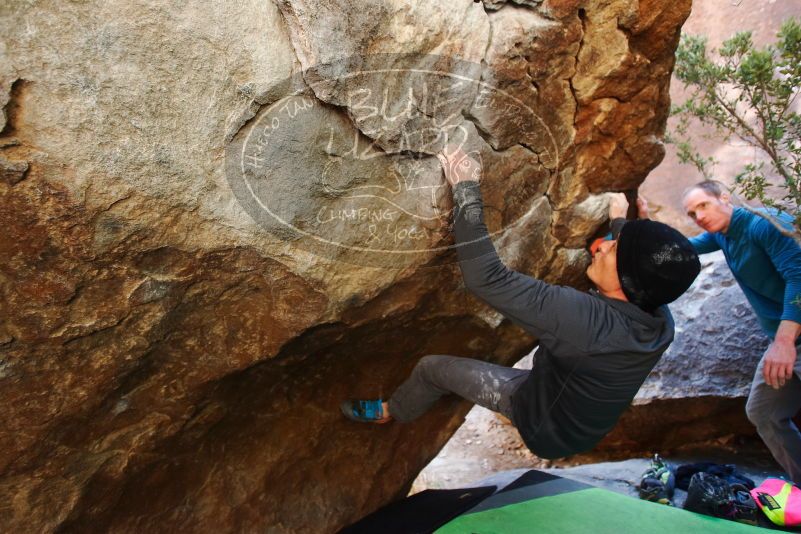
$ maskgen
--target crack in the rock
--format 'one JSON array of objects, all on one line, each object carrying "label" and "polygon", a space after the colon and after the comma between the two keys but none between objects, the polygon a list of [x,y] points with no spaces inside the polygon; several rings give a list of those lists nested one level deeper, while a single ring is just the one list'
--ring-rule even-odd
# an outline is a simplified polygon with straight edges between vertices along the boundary
[{"label": "crack in the rock", "polygon": [[480,80],[483,79],[483,69],[487,63],[487,58],[494,34],[494,29],[490,15],[487,11],[486,5],[482,1],[481,5],[487,19],[487,23],[489,28],[487,42],[481,62],[482,67],[482,71]]},{"label": "crack in the rock", "polygon": [[[120,326],[131,314],[134,308],[131,308],[128,312],[119,319],[112,323],[104,326],[102,326],[84,333],[72,335],[66,334],[67,338],[66,340],[62,341],[62,346],[67,347],[80,340],[97,335],[101,333]],[[58,331],[54,333],[55,337],[60,337],[64,334]],[[70,327],[66,326],[62,326],[59,330],[63,331]],[[89,326],[90,329],[95,325],[77,325],[80,326]]]},{"label": "crack in the rock", "polygon": [[[587,17],[585,8],[579,8],[577,14],[581,23],[581,35],[579,39],[579,44],[574,57],[574,66],[572,75],[566,78],[575,104],[574,109],[573,128],[575,129],[577,124],[579,105],[579,98],[573,82],[573,78],[578,75],[580,62],[580,55],[584,45],[584,41],[587,34]],[[546,190],[545,196],[548,200],[553,214],[552,223],[550,227],[550,233],[554,240],[559,241],[555,236],[555,228],[556,216],[560,213],[572,209],[572,205],[561,209],[554,205],[553,200]],[[552,267],[553,262],[558,258],[558,249],[568,249],[568,247],[561,246],[554,249],[548,264],[548,270]],[[558,175],[553,177],[558,180]]]},{"label": "crack in the rock", "polygon": [[[309,97],[323,103],[314,92],[307,80],[300,56],[299,46],[293,38],[292,26],[288,20],[288,15],[285,10],[293,11],[291,3],[280,0],[272,0],[278,10],[284,31],[294,55],[294,60],[300,68],[300,72],[293,72],[288,79],[272,85],[260,93],[253,95],[252,87],[248,84],[241,86],[238,91],[248,99],[248,104],[239,114],[238,118],[231,120],[225,138],[225,142],[229,142],[241,131],[249,126],[258,115],[262,108],[272,104],[286,96],[308,93]],[[302,91],[293,87],[292,82],[298,81],[298,75],[309,91]],[[281,85],[288,82],[288,90]]]},{"label": "crack in the rock", "polygon": [[575,106],[573,125],[575,129],[579,105],[579,99],[572,79],[579,73],[579,58],[582,50],[587,29],[586,28],[586,12],[582,7],[578,11],[578,16],[582,26],[582,30],[578,48],[576,52],[573,75],[567,78],[570,90],[574,98]]},{"label": "crack in the rock", "polygon": [[[18,130],[23,94],[31,82],[24,79],[18,78],[12,82],[8,95],[8,100],[3,108],[3,112],[5,116],[5,124],[0,134],[0,149],[8,150],[7,154],[11,155],[17,146],[21,148],[22,143],[16,137]],[[27,178],[31,170],[31,166],[29,161],[17,159],[12,156],[10,160],[0,156],[0,179],[13,186],[21,182]]]},{"label": "crack in the rock", "polygon": [[3,109],[6,119],[6,123],[0,134],[0,138],[11,137],[16,135],[21,105],[21,100],[23,93],[30,84],[30,82],[22,78],[18,78],[13,82],[9,91],[9,99]]},{"label": "crack in the rock", "polygon": [[473,0],[477,3],[481,3],[485,11],[497,12],[508,6],[514,5],[514,7],[533,10],[539,14],[541,14],[547,18],[552,18],[545,16],[548,14],[542,12],[542,0],[533,5],[530,3],[518,0],[505,0],[501,3],[495,4],[489,7],[484,0]]}]

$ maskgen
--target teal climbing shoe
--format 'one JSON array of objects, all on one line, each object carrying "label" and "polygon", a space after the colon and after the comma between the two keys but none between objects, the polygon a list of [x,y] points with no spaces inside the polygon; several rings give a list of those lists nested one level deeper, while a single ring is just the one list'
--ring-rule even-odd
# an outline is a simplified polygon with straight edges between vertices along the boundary
[{"label": "teal climbing shoe", "polygon": [[347,400],[342,402],[340,406],[342,412],[347,418],[357,422],[374,423],[385,423],[390,421],[391,417],[384,414],[381,398],[373,400]]}]

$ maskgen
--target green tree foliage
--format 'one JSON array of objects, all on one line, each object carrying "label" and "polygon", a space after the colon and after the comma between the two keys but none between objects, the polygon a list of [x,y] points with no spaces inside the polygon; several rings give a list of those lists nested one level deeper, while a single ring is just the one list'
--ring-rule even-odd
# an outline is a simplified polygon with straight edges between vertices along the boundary
[{"label": "green tree foliage", "polygon": [[[748,200],[759,200],[766,206],[780,209],[794,216],[794,228],[787,232],[801,244],[801,117],[791,108],[801,88],[801,25],[798,20],[790,18],[782,24],[775,43],[760,49],[754,47],[751,32],[742,32],[725,41],[717,52],[707,50],[707,37],[683,35],[676,53],[675,74],[691,92],[685,103],[673,107],[670,113],[678,118],[677,126],[668,134],[668,141],[676,145],[680,161],[694,166],[707,178],[713,178],[714,158],[704,156],[695,149],[688,133],[688,126],[693,118],[714,128],[724,141],[736,138],[762,152],[767,157],[762,161],[747,164],[735,179],[735,188]],[[778,186],[782,198],[771,198],[767,192],[770,186]],[[779,183],[772,182],[770,176],[779,178]]]}]

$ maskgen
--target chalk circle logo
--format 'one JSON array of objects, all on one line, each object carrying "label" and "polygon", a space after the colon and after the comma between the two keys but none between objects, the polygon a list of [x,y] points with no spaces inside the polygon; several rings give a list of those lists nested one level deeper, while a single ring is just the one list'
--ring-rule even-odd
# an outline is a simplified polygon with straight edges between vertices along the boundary
[{"label": "chalk circle logo", "polygon": [[487,143],[484,128],[506,135],[512,131],[517,143],[537,152],[539,161],[553,173],[558,171],[557,142],[542,117],[519,99],[482,80],[485,66],[438,56],[382,55],[348,59],[311,68],[254,97],[254,105],[261,106],[226,146],[226,176],[238,202],[257,223],[295,248],[351,264],[395,268],[456,260],[450,226],[453,206],[450,191],[436,153],[457,149],[480,163],[496,151]]}]

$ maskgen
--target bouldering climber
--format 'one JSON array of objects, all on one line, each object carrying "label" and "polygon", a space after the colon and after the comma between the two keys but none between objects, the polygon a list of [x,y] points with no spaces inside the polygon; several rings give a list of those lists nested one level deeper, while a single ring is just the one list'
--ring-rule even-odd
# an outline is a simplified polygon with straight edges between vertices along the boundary
[{"label": "bouldering climber", "polygon": [[389,399],[347,400],[340,405],[345,416],[356,421],[374,423],[409,422],[424,414],[441,396],[452,393],[509,417],[532,452],[543,458],[561,457],[589,450],[611,430],[674,337],[674,322],[666,304],[678,298],[691,284],[700,270],[699,258],[686,238],[673,228],[651,220],[625,221],[628,204],[622,194],[613,195],[609,210],[614,239],[602,242],[586,272],[596,288],[588,293],[567,287],[553,285],[507,268],[499,258],[484,223],[479,163],[459,148],[451,145],[438,155],[454,197],[454,231],[460,267],[467,289],[540,340],[532,371],[501,366],[474,359],[442,355],[425,356]]}]

